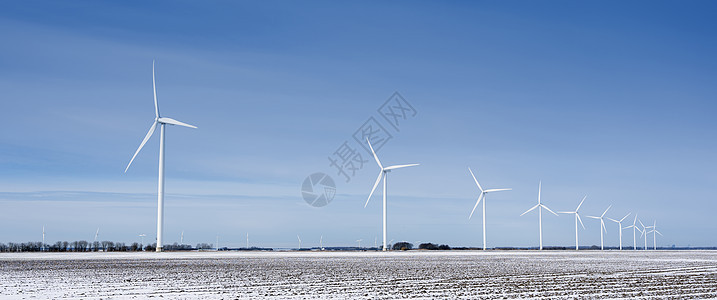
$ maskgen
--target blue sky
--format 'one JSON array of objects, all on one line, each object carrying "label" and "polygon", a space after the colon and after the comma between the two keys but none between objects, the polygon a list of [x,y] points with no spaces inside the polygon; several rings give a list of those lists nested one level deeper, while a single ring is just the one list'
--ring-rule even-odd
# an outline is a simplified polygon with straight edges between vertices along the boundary
[{"label": "blue sky", "polygon": [[[459,246],[479,246],[482,242],[480,213],[467,220],[478,193],[467,170],[471,166],[485,187],[513,187],[513,191],[488,196],[488,246],[537,246],[537,215],[518,216],[536,203],[538,181],[542,179],[544,203],[554,210],[572,210],[586,193],[583,215],[599,214],[610,204],[613,219],[635,212],[644,223],[658,221],[658,245],[715,246],[717,225],[712,222],[716,190],[717,69],[716,8],[712,1],[466,2],[447,3],[410,1],[338,3],[330,2],[289,2],[75,1],[71,2],[25,1],[0,3],[0,96],[2,100],[0,149],[0,242],[40,240],[42,225],[46,225],[48,241],[90,239],[100,226],[100,239],[133,242],[141,232],[155,238],[158,136],[150,140],[126,174],[122,172],[153,120],[151,63],[157,60],[157,89],[162,114],[200,127],[196,130],[176,127],[167,128],[165,240],[175,242],[183,230],[187,243],[214,242],[217,234],[222,245],[243,246],[248,231],[252,246],[295,247],[298,233],[306,246],[316,246],[322,234],[326,245],[356,245],[355,240],[381,240],[380,191],[362,208],[379,168],[370,160],[347,184],[329,164],[328,157],[370,117],[379,118],[377,110],[396,90],[417,110],[416,116],[405,120],[379,154],[385,164],[421,162],[419,167],[391,172],[389,191],[389,240],[428,241]],[[335,200],[323,208],[310,207],[300,196],[303,179],[314,172],[328,173],[338,184]],[[574,241],[572,216],[544,216],[544,245],[572,245]],[[599,245],[598,221],[584,218],[587,229],[580,232],[581,245]],[[616,225],[609,222],[606,245],[618,244]],[[625,230],[623,243],[632,245],[631,233]]]}]

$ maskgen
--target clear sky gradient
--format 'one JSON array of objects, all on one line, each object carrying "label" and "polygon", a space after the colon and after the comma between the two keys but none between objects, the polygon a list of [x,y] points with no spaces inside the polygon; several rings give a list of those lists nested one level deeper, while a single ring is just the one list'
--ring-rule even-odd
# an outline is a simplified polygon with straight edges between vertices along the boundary
[{"label": "clear sky gradient", "polygon": [[[636,212],[644,223],[658,222],[658,246],[717,246],[717,196],[717,117],[717,3],[710,1],[458,1],[449,3],[421,1],[300,2],[78,1],[12,1],[0,3],[0,121],[0,242],[40,241],[43,224],[49,241],[92,239],[99,226],[101,240],[133,242],[144,232],[149,242],[155,238],[158,134],[150,140],[126,174],[122,172],[153,120],[151,61],[157,60],[157,90],[162,114],[200,127],[196,129],[167,127],[165,241],[177,242],[183,230],[186,243],[213,242],[219,234],[221,246],[244,246],[247,231],[252,246],[297,247],[296,235],[301,235],[304,247],[317,246],[322,234],[325,245],[348,246],[381,240],[381,191],[376,193],[367,208],[362,208],[379,169],[371,159],[346,183],[327,160],[345,140],[353,143],[352,134],[371,116],[382,122],[376,110],[397,90],[416,110],[416,116],[405,120],[378,154],[385,164],[418,163],[422,166],[391,172],[389,188],[389,240],[428,241],[456,246],[481,246],[481,213],[467,220],[478,194],[466,167],[472,167],[484,187],[511,187],[513,191],[488,195],[488,246],[537,246],[537,214],[519,215],[536,203],[539,179],[543,182],[543,202],[554,210],[572,210],[587,193],[582,216],[599,214],[609,205],[612,219]],[[336,198],[321,209],[307,205],[299,193],[305,176],[315,172],[328,173],[337,183]],[[544,215],[544,245],[573,245],[573,217]],[[580,232],[581,245],[599,245],[599,222],[583,217],[587,229]],[[617,225],[609,221],[606,245],[617,246]],[[632,245],[632,232],[625,230],[622,244]]]}]

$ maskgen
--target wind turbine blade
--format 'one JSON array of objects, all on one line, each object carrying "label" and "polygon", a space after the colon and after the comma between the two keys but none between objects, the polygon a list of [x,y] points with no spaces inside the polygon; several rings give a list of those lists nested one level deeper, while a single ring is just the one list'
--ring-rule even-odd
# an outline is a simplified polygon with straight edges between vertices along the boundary
[{"label": "wind turbine blade", "polygon": [[383,171],[380,171],[379,175],[368,197],[364,207],[366,207],[370,200],[372,195],[377,187],[381,180],[383,175]]},{"label": "wind turbine blade", "polygon": [[469,221],[474,213],[474,212],[482,199],[484,195],[484,192],[481,192],[477,201],[473,208],[469,217]]},{"label": "wind turbine blade", "polygon": [[158,103],[156,90],[155,75],[155,62],[153,59],[153,75],[152,73],[153,79],[153,86],[154,98],[155,112],[156,118],[160,118],[159,117]]},{"label": "wind turbine blade", "polygon": [[387,167],[383,170],[390,170],[402,168],[414,166],[418,166],[420,164],[406,164],[404,165],[396,165]]},{"label": "wind turbine blade", "polygon": [[586,194],[576,209],[576,212],[580,210],[579,209],[585,200],[587,196]]},{"label": "wind turbine blade", "polygon": [[551,210],[546,206],[541,204],[541,206],[553,214],[557,216],[559,216],[559,215]]},{"label": "wind turbine blade", "polygon": [[604,222],[601,218],[601,226],[604,232],[607,233],[606,226],[605,228]]},{"label": "wind turbine blade", "polygon": [[162,117],[157,120],[157,121],[161,123],[171,124],[172,125],[177,125],[192,128],[197,128],[196,126],[184,123],[171,118],[163,117]]},{"label": "wind turbine blade", "polygon": [[655,230],[654,232],[662,236],[664,235],[659,232],[660,231]]},{"label": "wind turbine blade", "polygon": [[585,227],[579,215],[579,214],[576,213],[577,218],[583,228],[584,230],[585,228]]},{"label": "wind turbine blade", "polygon": [[489,192],[507,191],[511,191],[513,189],[511,188],[504,188],[502,189],[491,189],[485,190],[486,193]]},{"label": "wind turbine blade", "polygon": [[542,185],[542,181],[543,180],[539,181],[539,187],[538,200],[538,204],[542,203],[541,202],[541,193]]},{"label": "wind turbine blade", "polygon": [[629,225],[631,226],[624,227],[621,229],[628,229],[636,226],[632,225]]},{"label": "wind turbine blade", "polygon": [[633,223],[633,225],[635,225],[637,221],[638,214],[636,213]]},{"label": "wind turbine blade", "polygon": [[383,167],[374,150],[368,138],[368,136],[366,139],[372,153],[377,163],[382,170],[383,170]]},{"label": "wind turbine blade", "polygon": [[607,212],[611,207],[613,205],[610,205],[604,212],[601,216],[602,217],[604,217]]},{"label": "wind turbine blade", "polygon": [[539,207],[540,206],[539,204],[535,206],[526,211],[519,216],[522,216],[531,211]]},{"label": "wind turbine blade", "polygon": [[631,213],[629,213],[623,217],[619,222],[621,222],[625,220]]},{"label": "wind turbine blade", "polygon": [[608,217],[606,217],[607,219],[617,223],[618,223],[620,222],[616,220]]},{"label": "wind turbine blade", "polygon": [[602,219],[600,217],[592,216],[587,216],[585,217],[596,219]]},{"label": "wind turbine blade", "polygon": [[483,190],[481,186],[477,180],[474,174],[470,168],[470,166],[468,169],[476,184],[479,188],[481,191],[482,193],[483,191]]},{"label": "wind turbine blade", "polygon": [[570,212],[562,211],[557,212],[560,214],[573,214],[576,212]]},{"label": "wind turbine blade", "polygon": [[640,221],[642,220],[638,220],[638,221],[643,228],[646,228],[642,222]]},{"label": "wind turbine blade", "polygon": [[147,134],[136,151],[126,168],[124,173],[126,173],[135,158],[151,136],[155,130],[158,122],[154,121]]}]

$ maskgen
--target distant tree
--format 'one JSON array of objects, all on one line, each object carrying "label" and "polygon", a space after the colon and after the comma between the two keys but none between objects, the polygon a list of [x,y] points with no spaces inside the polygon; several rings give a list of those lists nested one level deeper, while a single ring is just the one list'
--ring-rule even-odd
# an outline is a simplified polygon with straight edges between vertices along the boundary
[{"label": "distant tree", "polygon": [[432,250],[438,250],[438,245],[431,243],[423,243],[419,245],[419,249]]},{"label": "distant tree", "polygon": [[154,244],[150,244],[144,247],[145,251],[152,251],[156,249],[156,243],[152,243]]},{"label": "distant tree", "polygon": [[394,250],[410,250],[413,248],[413,244],[412,244],[408,242],[398,242],[394,244],[392,248]]},{"label": "distant tree", "polygon": [[140,247],[139,243],[135,242],[133,243],[132,243],[129,250],[132,251],[137,251],[141,250],[141,245]]},{"label": "distant tree", "polygon": [[450,246],[443,244],[439,246],[438,245],[438,250],[450,250],[451,248]]}]

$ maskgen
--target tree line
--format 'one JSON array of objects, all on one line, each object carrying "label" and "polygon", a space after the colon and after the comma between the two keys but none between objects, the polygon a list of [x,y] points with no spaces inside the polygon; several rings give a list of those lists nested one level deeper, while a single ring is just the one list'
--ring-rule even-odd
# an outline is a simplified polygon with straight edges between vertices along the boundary
[{"label": "tree line", "polygon": [[[135,242],[129,245],[121,242],[103,241],[88,242],[84,240],[70,242],[66,241],[59,241],[52,244],[44,244],[41,242],[11,243],[0,243],[0,252],[121,252],[144,251],[153,251],[157,248],[155,243],[145,245]],[[163,247],[164,251],[181,251],[196,250],[213,249],[213,244],[199,243],[194,247],[190,245],[174,243]]]}]

